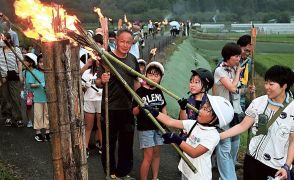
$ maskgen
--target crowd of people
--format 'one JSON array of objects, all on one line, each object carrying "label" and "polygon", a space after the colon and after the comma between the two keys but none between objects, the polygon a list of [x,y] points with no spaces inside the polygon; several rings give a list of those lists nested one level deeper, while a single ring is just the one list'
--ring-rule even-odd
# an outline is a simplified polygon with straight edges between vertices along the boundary
[{"label": "crowd of people", "polygon": [[[85,145],[88,151],[92,131],[96,129],[94,137],[96,145],[101,156],[103,169],[106,173],[106,137],[105,88],[107,83],[108,92],[110,179],[135,179],[129,175],[133,168],[133,147],[135,128],[138,132],[139,146],[143,153],[140,169],[140,180],[147,180],[150,169],[152,170],[152,180],[160,179],[159,169],[160,161],[160,145],[173,143],[177,144],[196,168],[197,172],[193,172],[182,158],[179,163],[178,168],[182,175],[181,180],[212,179],[212,155],[215,154],[218,171],[222,180],[237,180],[235,168],[238,163],[238,149],[240,145],[240,134],[249,129],[249,142],[244,162],[244,180],[261,180],[270,178],[290,179],[292,175],[290,171],[294,158],[294,108],[293,95],[290,90],[294,82],[294,73],[289,67],[276,65],[268,69],[264,77],[264,86],[266,94],[255,99],[250,103],[247,96],[256,92],[255,85],[250,83],[250,73],[252,69],[252,61],[250,57],[252,46],[250,35],[243,35],[235,42],[225,44],[221,51],[222,58],[213,72],[203,68],[192,69],[189,86],[189,98],[182,98],[178,102],[180,108],[178,120],[168,116],[165,97],[161,89],[133,75],[113,62],[113,65],[129,86],[135,90],[137,94],[144,102],[144,106],[140,107],[116,76],[105,66],[99,63],[100,58],[91,56],[84,47],[80,49],[80,72],[84,94]],[[50,141],[50,132],[46,92],[46,86],[42,53],[29,52],[20,50],[17,34],[12,30],[8,21],[2,21],[3,32],[0,43],[1,97],[1,112],[5,120],[5,126],[33,127],[35,131],[35,140],[39,142]],[[142,26],[138,23],[134,23],[130,29],[124,28],[109,33],[108,50],[111,55],[134,70],[143,74],[152,81],[159,84],[166,73],[163,66],[160,62],[140,59],[140,42],[147,35],[152,33],[154,28],[151,23]],[[148,111],[157,119],[162,127],[170,126],[182,130],[178,133],[168,131],[163,135],[158,128],[148,117]],[[103,48],[103,32],[99,27],[96,31],[88,30],[89,34],[99,46]],[[4,40],[13,46],[16,51],[17,57],[7,45]],[[25,106],[26,123],[22,117],[22,106]],[[196,112],[188,107],[188,103],[199,110]],[[22,62],[18,57],[24,58]],[[212,89],[212,95],[208,94]]]}]

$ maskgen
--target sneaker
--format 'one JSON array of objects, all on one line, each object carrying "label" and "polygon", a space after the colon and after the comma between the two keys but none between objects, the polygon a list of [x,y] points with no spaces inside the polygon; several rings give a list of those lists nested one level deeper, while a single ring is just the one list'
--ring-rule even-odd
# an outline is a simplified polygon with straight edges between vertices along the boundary
[{"label": "sneaker", "polygon": [[24,125],[22,121],[20,120],[16,122],[16,126],[19,127],[23,127]]},{"label": "sneaker", "polygon": [[43,138],[42,134],[36,134],[35,136],[35,140],[39,142],[43,142],[44,140],[44,136]]},{"label": "sneaker", "polygon": [[7,118],[5,121],[5,126],[10,127],[12,126],[12,123],[10,118]]},{"label": "sneaker", "polygon": [[32,128],[33,126],[32,121],[30,119],[27,124],[27,128]]},{"label": "sneaker", "polygon": [[102,152],[102,147],[99,147],[98,150],[98,152],[101,156]]},{"label": "sneaker", "polygon": [[101,146],[99,141],[96,141],[95,145],[98,149],[98,152],[101,156],[102,152],[102,144]]},{"label": "sneaker", "polygon": [[45,133],[44,138],[45,141],[50,142],[51,137],[50,139],[50,133]]},{"label": "sneaker", "polygon": [[117,180],[122,180],[114,174],[112,174],[112,176],[111,174],[109,178],[106,177],[106,179]]},{"label": "sneaker", "polygon": [[97,140],[95,144],[96,147],[99,148],[100,148],[101,144],[100,146],[100,141]]},{"label": "sneaker", "polygon": [[127,175],[123,177],[120,177],[121,180],[136,180],[136,179],[128,175]]}]

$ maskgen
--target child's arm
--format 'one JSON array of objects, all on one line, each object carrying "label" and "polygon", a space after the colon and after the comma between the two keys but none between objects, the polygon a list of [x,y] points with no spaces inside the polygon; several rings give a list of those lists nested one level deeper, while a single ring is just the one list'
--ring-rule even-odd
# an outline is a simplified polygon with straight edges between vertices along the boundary
[{"label": "child's arm", "polygon": [[220,136],[221,140],[238,135],[249,129],[254,123],[254,118],[248,116],[244,116],[246,117],[241,121],[242,122],[225,131],[221,133],[220,132]]},{"label": "child's arm", "polygon": [[172,127],[176,128],[183,129],[183,124],[181,120],[176,120],[172,118],[167,115],[160,112],[156,109],[148,105],[146,105],[142,108],[145,109],[147,109],[151,114],[161,122],[166,125]]},{"label": "child's arm", "polygon": [[208,149],[200,144],[196,147],[194,148],[188,144],[184,141],[180,144],[180,148],[191,157],[194,158],[196,158],[202,155],[208,151],[210,149]]},{"label": "child's arm", "polygon": [[137,116],[140,112],[140,107],[139,106],[135,106],[135,108],[134,106],[132,110],[133,114],[133,115]]},{"label": "child's arm", "polygon": [[166,133],[162,135],[165,144],[175,143],[176,144],[186,153],[191,157],[194,158],[196,158],[207,152],[209,149],[206,147],[200,144],[196,147],[195,148],[188,144],[182,139],[184,138],[179,137],[177,134],[173,133]]},{"label": "child's arm", "polygon": [[39,84],[31,84],[31,86],[30,84],[31,88],[37,88],[41,85]]},{"label": "child's arm", "polygon": [[182,120],[183,120],[187,119],[187,115],[186,110],[184,110],[180,109],[179,115],[179,119]]},{"label": "child's arm", "polygon": [[161,113],[162,111],[162,113],[167,115],[167,109],[165,105],[162,109]]},{"label": "child's arm", "polygon": [[161,122],[166,125],[170,127],[178,128],[179,129],[183,129],[183,122],[180,120],[178,120],[174,119],[163,113],[159,113],[159,114],[156,118]]}]

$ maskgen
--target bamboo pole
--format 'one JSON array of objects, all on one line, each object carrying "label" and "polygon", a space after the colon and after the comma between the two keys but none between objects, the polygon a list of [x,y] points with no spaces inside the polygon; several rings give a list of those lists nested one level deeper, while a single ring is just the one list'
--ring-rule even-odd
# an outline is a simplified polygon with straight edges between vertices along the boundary
[{"label": "bamboo pole", "polygon": [[[107,51],[103,50],[100,49],[99,52],[104,55],[110,60],[118,64],[123,68],[132,74],[139,77],[143,79],[147,82],[153,86],[154,86],[160,89],[172,97],[177,101],[181,99],[181,98],[176,95],[162,86],[154,82],[146,77],[140,73],[131,68],[127,65],[120,61],[114,57],[109,53]],[[187,104],[187,107],[191,109],[196,112],[198,112],[198,111],[195,107],[190,104]]]},{"label": "bamboo pole", "polygon": [[48,101],[48,108],[49,120],[51,136],[51,141],[52,157],[53,165],[54,179],[57,180],[62,180],[65,178],[64,174],[64,170],[61,149],[61,140],[60,138],[61,134],[59,128],[58,100],[56,84],[57,84],[55,76],[55,70],[54,66],[53,55],[52,49],[54,48],[54,44],[52,43],[45,43],[44,46],[43,51],[42,49],[44,59],[46,59],[44,62],[45,71],[43,72],[45,73],[46,85],[47,89],[46,94]]},{"label": "bamboo pole", "polygon": [[[68,32],[68,36],[69,36],[79,43],[90,47],[95,50],[95,51],[101,55],[102,59],[104,59],[108,66],[114,70],[116,72],[115,68],[113,68],[112,64],[109,62],[107,58],[103,53],[107,51],[104,51],[95,43],[93,39],[86,36],[86,32],[79,24],[75,24],[75,25],[80,33],[82,34],[80,35],[72,32]],[[176,150],[178,153],[188,165],[191,169],[192,171],[196,171],[196,169],[193,165],[187,158],[179,148],[175,145],[173,145]],[[121,78],[121,81],[123,84],[129,91],[136,101],[137,99],[138,101],[137,103],[142,105],[136,94],[133,90],[133,89],[129,87],[127,83],[125,82],[123,78]],[[154,117],[149,113],[149,115],[154,124],[160,129],[158,130],[164,130],[161,132],[165,133],[165,131],[160,125]],[[143,77],[150,81],[150,84],[155,84],[161,87],[161,86],[148,79],[144,76]],[[119,76],[117,77],[120,77],[121,76],[117,73]]]},{"label": "bamboo pole", "polygon": [[[110,69],[112,73],[116,74],[115,75],[118,79],[124,86],[132,96],[137,103],[138,103],[140,107],[143,107],[144,105],[143,101],[135,92],[127,83],[116,70],[113,66],[109,61],[105,55],[102,55],[102,57],[104,61]],[[178,153],[183,159],[187,164],[191,170],[195,173],[197,172],[197,170],[194,166],[189,160],[183,153],[180,149],[176,144],[172,143],[171,145],[173,146]],[[152,115],[148,110],[144,109],[144,110],[147,115],[161,132],[162,134],[166,133],[165,129],[161,127],[161,126],[158,122]]]},{"label": "bamboo pole", "polygon": [[38,82],[38,83],[42,84],[41,83],[40,81],[37,77],[30,69],[24,62],[23,58],[20,57],[16,52],[16,51],[12,45],[6,40],[4,40],[4,41],[7,46],[12,52],[15,56],[22,64],[25,68],[26,66],[26,68]]},{"label": "bamboo pole", "polygon": [[[256,44],[256,29],[252,23],[251,34],[251,42],[252,46],[251,51],[251,63],[252,61],[251,66],[251,85],[254,85],[255,83],[255,67],[254,56]],[[251,93],[250,96],[251,101],[256,98],[256,93],[254,92],[255,93]]]},{"label": "bamboo pole", "polygon": [[[108,83],[106,83],[104,88],[105,94],[104,92],[105,104],[105,121],[106,127],[105,131],[106,137],[105,136],[106,143],[105,141],[106,149],[106,179],[110,179],[110,151],[109,132],[109,103],[108,99],[109,95],[109,88]],[[108,47],[108,19],[103,17],[99,18],[99,19],[103,32],[103,45],[104,49],[107,49]],[[106,68],[106,72],[109,72],[108,67],[104,67]]]}]

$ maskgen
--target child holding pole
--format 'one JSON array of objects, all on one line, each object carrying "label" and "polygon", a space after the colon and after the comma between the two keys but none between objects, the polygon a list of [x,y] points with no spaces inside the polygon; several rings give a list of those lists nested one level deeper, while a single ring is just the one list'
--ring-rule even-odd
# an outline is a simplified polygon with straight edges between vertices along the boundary
[{"label": "child holding pole", "polygon": [[[50,141],[50,134],[49,125],[48,114],[47,99],[45,91],[45,78],[43,70],[44,72],[43,58],[38,58],[38,63],[36,55],[32,54],[33,53],[29,53],[24,56],[30,58],[25,58],[25,63],[29,63],[27,64],[33,63],[38,66],[37,67],[38,69],[35,68],[30,71],[36,76],[36,78],[30,73],[27,72],[26,77],[26,82],[31,85],[30,86],[34,95],[33,102],[34,100],[34,124],[33,126],[36,131],[35,140],[39,142],[48,141]],[[45,133],[43,136],[41,130],[45,128]]]},{"label": "child holding pole", "polygon": [[193,110],[186,107],[188,103],[192,105],[196,108],[198,109],[204,104],[206,99],[207,99],[207,93],[212,87],[214,83],[214,80],[213,75],[209,70],[202,68],[198,68],[196,69],[191,71],[192,73],[190,80],[189,87],[189,93],[191,94],[188,99],[182,98],[184,99],[179,100],[178,102],[180,106],[179,118],[183,120],[187,119],[196,120],[198,115],[198,113]]},{"label": "child holding pole", "polygon": [[211,163],[211,155],[216,146],[219,142],[220,138],[217,128],[221,128],[229,124],[233,117],[234,111],[232,106],[229,101],[224,98],[219,96],[215,96],[207,95],[207,100],[201,108],[200,108],[198,117],[196,122],[193,120],[176,120],[160,112],[154,108],[148,105],[145,105],[144,108],[150,111],[151,114],[155,117],[161,122],[168,126],[176,128],[183,129],[189,132],[186,140],[185,140],[174,133],[168,133],[161,135],[164,139],[164,143],[168,144],[173,143],[177,144],[184,152],[184,153],[197,169],[195,174],[181,158],[181,160],[178,166],[179,169],[182,173],[182,180],[193,180],[197,179],[206,180],[212,180]]},{"label": "child holding pole", "polygon": [[[160,147],[163,143],[163,139],[162,139],[159,131],[157,128],[147,116],[144,112],[141,111],[138,105],[134,100],[133,105],[133,114],[137,116],[137,125],[138,133],[140,144],[140,148],[143,149],[144,155],[143,161],[142,161],[140,170],[141,180],[147,180],[149,170],[151,164],[152,170],[153,180],[157,179],[158,175],[160,160]],[[158,88],[152,86],[146,83],[144,85],[137,89],[136,93],[143,99],[143,101],[159,111],[167,115],[166,108],[166,102],[163,95],[162,91]],[[161,80],[164,73],[164,69],[162,65],[158,62],[150,62],[146,67],[146,77],[150,79],[154,82],[159,84]]]}]

